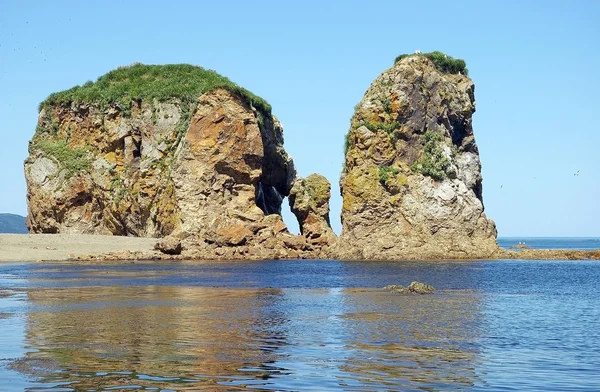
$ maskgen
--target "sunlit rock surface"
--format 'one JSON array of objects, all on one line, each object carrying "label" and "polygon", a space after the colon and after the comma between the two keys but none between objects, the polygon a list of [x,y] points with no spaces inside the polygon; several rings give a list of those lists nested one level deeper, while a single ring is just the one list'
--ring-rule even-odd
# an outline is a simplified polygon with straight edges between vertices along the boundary
[{"label": "sunlit rock surface", "polygon": [[340,182],[343,205],[341,214],[342,232],[336,247],[336,256],[345,259],[481,258],[490,256],[497,251],[495,223],[485,216],[482,194],[481,164],[472,126],[472,115],[475,110],[474,85],[471,79],[459,73],[454,74],[441,72],[426,56],[415,55],[403,58],[379,76],[369,88],[355,110],[346,142],[345,164]]}]

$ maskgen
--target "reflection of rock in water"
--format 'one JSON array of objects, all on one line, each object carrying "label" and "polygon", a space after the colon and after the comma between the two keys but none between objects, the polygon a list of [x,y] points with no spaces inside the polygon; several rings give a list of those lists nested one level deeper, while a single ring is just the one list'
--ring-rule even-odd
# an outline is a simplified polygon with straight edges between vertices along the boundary
[{"label": "reflection of rock in water", "polygon": [[405,386],[409,389],[435,389],[440,386],[451,389],[461,389],[482,383],[475,372],[481,329],[478,293],[446,292],[431,296],[406,296],[375,289],[237,289],[151,286],[137,287],[31,289],[28,294],[30,303],[25,344],[33,351],[13,365],[14,369],[39,378],[44,382],[76,382],[79,389],[134,386],[179,390],[190,389],[229,389],[247,386],[270,389],[318,390],[328,388],[383,390]]},{"label": "reflection of rock in water", "polygon": [[33,375],[37,377],[50,377],[54,373],[61,370],[60,364],[57,360],[50,358],[39,358],[25,357],[12,361],[8,366],[9,369],[25,374]]},{"label": "reflection of rock in water", "polygon": [[[48,378],[57,381],[78,381],[78,389],[131,385],[166,387],[176,385],[180,389],[234,379],[236,375],[245,379],[254,378],[262,384],[272,370],[266,364],[273,362],[274,351],[286,343],[285,321],[274,305],[279,299],[280,293],[278,289],[258,290],[239,290],[179,287],[148,286],[143,287],[69,288],[57,290],[33,290],[29,292],[29,299],[35,311],[28,313],[26,344],[37,351],[28,353],[25,358],[14,364],[14,369],[35,377],[50,376],[40,364],[53,364],[52,368],[67,371],[53,374]],[[196,382],[185,383],[183,379]],[[240,372],[243,367],[249,371]]]},{"label": "reflection of rock in water", "polygon": [[478,294],[460,292],[448,292],[441,296],[398,296],[391,293],[376,291],[360,292],[349,290],[347,304],[357,311],[347,314],[345,323],[352,326],[353,336],[348,342],[346,348],[355,353],[342,369],[355,375],[356,379],[378,378],[380,385],[406,386],[428,388],[455,386],[459,388],[471,386],[481,382],[474,371],[478,359],[477,344],[481,334],[481,325]]}]

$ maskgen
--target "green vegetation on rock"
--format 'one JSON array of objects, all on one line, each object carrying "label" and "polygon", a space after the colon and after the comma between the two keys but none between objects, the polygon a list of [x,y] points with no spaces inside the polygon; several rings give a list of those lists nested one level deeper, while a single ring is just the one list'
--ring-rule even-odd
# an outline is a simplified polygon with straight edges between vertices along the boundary
[{"label": "green vegetation on rock", "polygon": [[410,54],[400,54],[402,55],[398,55],[395,59],[394,64],[395,64],[401,60],[410,56],[412,55]]},{"label": "green vegetation on rock", "polygon": [[368,129],[373,132],[377,132],[378,130],[382,130],[389,134],[391,134],[400,127],[400,123],[397,121],[391,122],[393,123],[386,124],[382,122],[373,122],[365,120],[360,122],[359,122],[355,128],[359,128],[360,126],[364,126]]},{"label": "green vegetation on rock", "polygon": [[66,178],[69,178],[81,171],[90,171],[91,167],[91,163],[87,155],[87,150],[80,148],[72,148],[68,146],[67,142],[60,140],[54,142],[49,140],[38,140],[35,144],[36,147],[43,151],[45,155],[53,157],[66,172]]},{"label": "green vegetation on rock", "polygon": [[344,137],[344,157],[346,156],[350,146],[350,139],[351,133],[349,130]]},{"label": "green vegetation on rock", "polygon": [[434,52],[419,54],[402,54],[397,56],[394,63],[398,62],[405,58],[413,56],[423,56],[427,58],[432,61],[437,69],[442,72],[446,73],[455,74],[459,74],[468,75],[468,70],[466,67],[466,62],[461,59],[456,59],[443,53],[439,51],[434,51]]},{"label": "green vegetation on rock", "polygon": [[397,139],[397,131],[401,124],[397,121],[393,121],[392,123],[386,124],[382,122],[372,122],[367,120],[363,120],[358,123],[350,130],[349,130],[345,136],[344,147],[344,156],[346,155],[349,149],[350,145],[350,140],[352,129],[357,129],[362,126],[364,126],[372,132],[377,132],[378,130],[382,130],[395,140]]},{"label": "green vegetation on rock", "polygon": [[399,174],[399,170],[393,167],[385,165],[379,167],[379,180],[382,185],[386,185],[391,178],[396,175]]},{"label": "green vegetation on rock", "polygon": [[69,105],[73,103],[85,103],[97,105],[102,109],[115,105],[125,114],[130,114],[132,101],[143,100],[150,100],[166,101],[170,99],[179,99],[186,103],[196,102],[197,98],[204,93],[219,88],[223,88],[239,95],[257,109],[267,113],[271,113],[271,107],[266,101],[234,83],[230,80],[214,71],[187,64],[159,65],[146,65],[137,63],[132,65],[118,68],[98,78],[96,82],[89,81],[81,86],[76,86],[68,90],[51,94],[46,100],[40,103],[39,110],[48,105]]},{"label": "green vegetation on rock", "polygon": [[59,128],[59,123],[53,119],[51,111],[46,111],[41,122],[36,126],[35,135],[42,133],[45,131],[49,134],[55,136],[57,135]]},{"label": "green vegetation on rock", "polygon": [[451,167],[451,162],[443,148],[444,144],[444,137],[440,134],[430,130],[428,130],[424,135],[425,144],[424,147],[424,155],[416,162],[412,165],[411,169],[416,172],[429,176],[436,180],[440,181],[446,178]]},{"label": "green vegetation on rock", "polygon": [[312,174],[307,177],[302,179],[301,178],[302,185],[306,190],[308,194],[309,198],[309,202],[312,209],[316,210],[319,204],[329,200],[330,192],[330,187],[329,183],[326,178],[318,174]]},{"label": "green vegetation on rock", "polygon": [[181,110],[181,116],[175,127],[176,129],[177,139],[173,146],[178,146],[180,141],[185,135],[187,131],[192,117],[194,113],[195,107],[192,103],[183,103],[180,108]]}]

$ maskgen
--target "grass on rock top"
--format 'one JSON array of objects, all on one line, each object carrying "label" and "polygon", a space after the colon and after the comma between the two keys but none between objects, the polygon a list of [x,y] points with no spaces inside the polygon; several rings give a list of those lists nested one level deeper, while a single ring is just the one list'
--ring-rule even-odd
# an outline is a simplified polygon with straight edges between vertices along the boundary
[{"label": "grass on rock top", "polygon": [[51,94],[46,100],[40,103],[39,110],[48,105],[69,105],[73,103],[86,103],[98,105],[102,110],[116,104],[125,114],[130,112],[132,100],[150,100],[166,101],[173,98],[189,103],[196,102],[197,98],[204,93],[218,88],[222,88],[240,95],[250,104],[260,111],[267,113],[271,113],[271,107],[266,101],[234,83],[230,80],[214,71],[187,64],[157,65],[146,65],[137,63],[129,66],[120,67],[98,78],[96,82],[87,81],[83,86],[76,86],[68,90]]},{"label": "grass on rock top", "polygon": [[466,62],[461,59],[456,59],[443,53],[439,51],[432,52],[419,54],[404,54],[397,56],[394,63],[396,63],[405,58],[412,56],[423,56],[427,58],[432,61],[437,69],[442,72],[446,73],[455,74],[459,74],[468,75],[468,70],[466,67]]}]

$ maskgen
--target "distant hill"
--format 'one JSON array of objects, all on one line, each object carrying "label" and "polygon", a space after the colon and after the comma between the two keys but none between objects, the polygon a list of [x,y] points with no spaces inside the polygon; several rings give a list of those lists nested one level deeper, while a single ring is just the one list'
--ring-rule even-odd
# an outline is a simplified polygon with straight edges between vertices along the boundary
[{"label": "distant hill", "polygon": [[0,213],[0,233],[6,233],[27,234],[28,230],[25,223],[25,217],[19,215],[7,213]]}]

